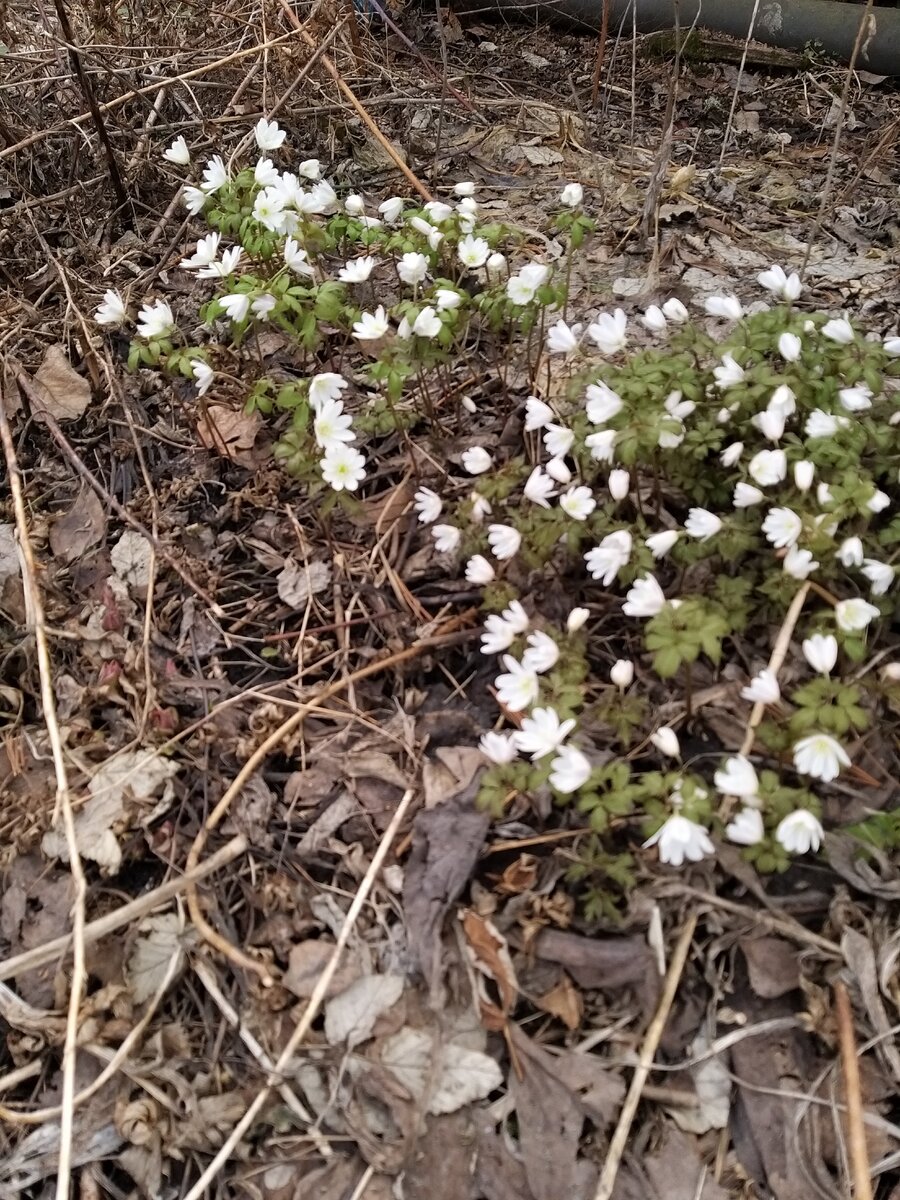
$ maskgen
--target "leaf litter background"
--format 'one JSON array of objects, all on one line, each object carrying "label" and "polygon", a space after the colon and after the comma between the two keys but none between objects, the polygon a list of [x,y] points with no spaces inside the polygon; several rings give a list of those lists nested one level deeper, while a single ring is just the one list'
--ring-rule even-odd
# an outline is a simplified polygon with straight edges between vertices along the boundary
[{"label": "leaf litter background", "polygon": [[[617,1177],[615,1200],[845,1197],[849,1191],[843,1090],[832,987],[842,977],[852,996],[876,1196],[900,1198],[897,864],[831,834],[825,860],[796,862],[785,876],[761,879],[726,845],[715,860],[676,873],[639,854],[630,886],[586,874],[611,902],[589,920],[570,872],[586,845],[576,812],[518,806],[497,825],[473,806],[482,759],[473,746],[496,712],[477,645],[477,595],[441,572],[408,507],[415,484],[399,439],[355,519],[341,519],[328,541],[294,485],[270,464],[266,427],[241,413],[239,390],[200,411],[190,389],[123,371],[125,348],[97,338],[88,318],[105,286],[132,277],[135,297],[155,287],[187,313],[192,283],[174,268],[188,238],[160,152],[176,133],[229,148],[308,63],[310,50],[294,39],[263,52],[262,12],[225,6],[222,31],[153,8],[110,29],[75,16],[100,102],[145,89],[109,111],[110,133],[135,203],[130,229],[106,219],[113,205],[91,124],[65,125],[85,105],[55,41],[14,4],[3,12],[9,80],[0,91],[0,307],[3,403],[13,425],[53,640],[54,685],[76,800],[79,848],[89,870],[89,920],[146,895],[183,870],[196,833],[243,763],[294,707],[359,667],[454,625],[442,644],[347,688],[314,711],[245,786],[206,853],[243,834],[248,850],[201,887],[204,914],[223,938],[263,964],[277,982],[270,988],[205,945],[178,897],[87,946],[89,983],[79,1023],[78,1089],[89,1088],[124,1045],[118,1068],[76,1109],[74,1154],[82,1196],[183,1195],[262,1086],[331,955],[353,896],[398,802],[412,788],[416,801],[334,977],[320,1021],[213,1189],[224,1196],[458,1200],[590,1200],[676,937],[691,912],[699,916],[692,947]],[[307,25],[416,172],[434,187],[472,177],[484,210],[534,232],[565,181],[581,180],[600,228],[573,273],[573,307],[583,310],[721,288],[742,293],[759,268],[804,258],[815,306],[850,309],[884,332],[897,316],[897,109],[891,82],[860,74],[851,89],[831,205],[815,229],[844,78],[840,69],[797,62],[784,70],[688,62],[680,86],[672,154],[648,238],[642,224],[670,83],[669,68],[639,44],[634,92],[629,43],[617,45],[596,112],[587,108],[594,39],[446,16],[441,35],[428,11],[396,14],[408,38],[433,67],[446,49],[450,82],[470,103],[441,102],[441,85],[401,39],[363,23],[359,45],[331,10],[316,5]],[[51,1195],[59,1138],[60,1063],[69,963],[58,951],[27,971],[9,961],[68,932],[72,892],[64,839],[52,824],[54,786],[10,504],[5,488],[0,537],[0,823],[3,870],[0,903],[0,1196]],[[324,73],[313,65],[279,116],[298,152],[323,157],[337,183],[377,198],[397,190],[396,175]],[[831,792],[840,819],[895,806],[896,728],[882,728],[868,745],[871,782]],[[730,682],[708,678],[693,729],[702,752],[733,747],[740,723]],[[421,477],[477,441],[492,447],[505,436],[482,401],[477,436],[420,448]],[[219,619],[171,566],[173,559],[224,609]],[[635,851],[640,832],[626,824],[610,835],[610,849]],[[269,38],[288,29],[278,8],[265,11]],[[77,458],[104,484],[102,500],[74,467]],[[735,132],[718,162],[736,85]],[[159,82],[206,65],[192,85]],[[157,539],[126,525],[111,496]],[[277,362],[285,350],[274,337],[262,352]],[[55,417],[69,455],[39,414]],[[178,43],[202,50],[135,50]]]}]

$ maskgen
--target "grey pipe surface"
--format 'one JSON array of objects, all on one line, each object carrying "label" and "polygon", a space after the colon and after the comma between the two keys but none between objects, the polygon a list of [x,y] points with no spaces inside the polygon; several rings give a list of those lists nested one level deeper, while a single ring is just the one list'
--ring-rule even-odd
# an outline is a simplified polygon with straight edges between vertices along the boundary
[{"label": "grey pipe surface", "polygon": [[[865,7],[836,0],[761,0],[752,35],[756,41],[786,49],[799,50],[816,43],[825,53],[849,62]],[[874,6],[856,63],[858,68],[885,75],[900,75],[900,9]],[[685,31],[696,21],[697,27],[724,33],[742,41],[747,37],[755,0],[679,0],[677,5],[678,25]],[[480,12],[494,6],[510,16],[518,10],[533,19],[536,11],[545,16],[564,20],[594,29],[600,28],[603,0],[558,0],[535,7],[516,0],[481,0]],[[632,26],[632,3],[636,5],[636,26],[641,33],[673,29],[676,24],[675,0],[610,0],[609,25],[611,35],[621,22],[626,33]]]}]

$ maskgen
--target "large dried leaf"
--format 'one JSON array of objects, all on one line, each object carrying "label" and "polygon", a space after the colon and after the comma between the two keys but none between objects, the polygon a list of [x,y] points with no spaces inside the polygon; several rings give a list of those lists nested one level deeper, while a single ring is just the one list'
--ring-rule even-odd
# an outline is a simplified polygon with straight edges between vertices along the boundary
[{"label": "large dried leaf", "polygon": [[106,515],[104,507],[92,488],[84,487],[78,494],[68,511],[53,521],[50,528],[49,541],[54,556],[67,563],[75,562],[82,557],[86,550],[100,542],[106,532]]},{"label": "large dried leaf", "polygon": [[135,530],[126,530],[110,551],[110,560],[116,576],[129,587],[140,591],[149,587],[153,550],[149,540]]},{"label": "large dried leaf", "polygon": [[185,957],[182,941],[183,937],[183,921],[177,912],[171,912],[148,917],[140,923],[136,940],[126,963],[125,978],[135,1004],[141,1004],[152,997],[168,978],[172,980],[183,965]]},{"label": "large dried leaf", "polygon": [[48,346],[34,379],[37,401],[35,405],[36,411],[46,411],[59,422],[76,420],[83,414],[91,398],[91,385],[73,368],[61,343]]},{"label": "large dried leaf", "polygon": [[433,1001],[439,996],[441,972],[441,929],[444,918],[458,898],[466,884],[483,845],[490,822],[490,816],[474,808],[477,778],[462,792],[434,809],[418,811],[413,824],[412,848],[404,879],[404,912],[410,951],[428,984]]},{"label": "large dried leaf", "polygon": [[351,1049],[370,1038],[379,1018],[399,1000],[404,990],[404,978],[394,975],[367,975],[356,980],[344,991],[330,1000],[325,1009],[325,1036],[330,1045],[346,1044]]},{"label": "large dried leaf", "polygon": [[502,1083],[503,1074],[495,1059],[456,1040],[444,1041],[436,1035],[407,1026],[380,1044],[381,1064],[402,1083],[425,1111],[431,1114],[443,1114],[455,1112],[465,1105],[485,1098]]},{"label": "large dried leaf", "polygon": [[304,609],[310,596],[320,593],[329,586],[331,579],[331,568],[326,562],[318,561],[301,563],[292,557],[287,557],[276,581],[277,594],[284,603],[297,610]]},{"label": "large dried leaf", "polygon": [[[172,778],[179,770],[178,765],[151,750],[121,751],[96,770],[89,784],[90,799],[75,816],[76,841],[80,855],[97,863],[110,875],[118,872],[122,858],[116,834],[137,826],[143,828],[167,810],[174,795]],[[47,856],[69,862],[69,847],[61,824],[44,835],[41,848]]]}]

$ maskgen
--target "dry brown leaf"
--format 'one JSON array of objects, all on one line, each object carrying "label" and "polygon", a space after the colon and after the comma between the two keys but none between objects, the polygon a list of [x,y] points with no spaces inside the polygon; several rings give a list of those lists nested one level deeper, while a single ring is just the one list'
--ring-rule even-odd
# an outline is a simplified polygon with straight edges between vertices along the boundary
[{"label": "dry brown leaf", "polygon": [[137,937],[125,966],[125,978],[135,1004],[142,1004],[154,995],[169,975],[172,980],[183,966],[185,957],[183,946],[183,921],[176,911],[148,917],[138,925]]},{"label": "dry brown leaf", "polygon": [[100,542],[106,531],[106,513],[100,500],[91,487],[84,487],[78,494],[68,511],[52,522],[49,535],[50,546],[54,556],[69,564],[80,559],[89,548]]},{"label": "dry brown leaf", "polygon": [[366,975],[359,978],[340,994],[332,998],[325,1008],[325,1036],[330,1045],[345,1044],[350,1049],[369,1039],[380,1016],[396,1004],[403,993],[405,982],[400,975]]},{"label": "dry brown leaf", "polygon": [[135,530],[126,530],[110,551],[110,560],[116,576],[128,586],[138,591],[146,589],[150,581],[153,550],[149,540]]},{"label": "dry brown leaf", "polygon": [[768,999],[774,999],[796,989],[800,982],[799,963],[795,947],[782,939],[774,937],[744,938],[740,944],[747,963],[750,986],[758,996]]},{"label": "dry brown leaf", "polygon": [[46,411],[59,422],[76,420],[83,414],[91,398],[91,385],[71,366],[63,346],[59,343],[48,346],[42,362],[34,378],[35,392],[40,401],[35,406],[37,412]]},{"label": "dry brown leaf", "polygon": [[580,1026],[584,1009],[584,1002],[582,994],[575,986],[567,975],[563,974],[558,983],[546,993],[536,999],[537,1005],[544,1011],[561,1019],[568,1029],[575,1030]]},{"label": "dry brown leaf", "polygon": [[202,443],[206,448],[249,468],[258,465],[252,452],[263,421],[258,411],[249,414],[240,409],[234,409],[221,405],[208,405],[198,422],[198,430]]},{"label": "dry brown leaf", "polygon": [[277,592],[280,599],[295,610],[304,609],[310,596],[319,593],[328,587],[331,581],[331,569],[328,563],[318,561],[301,563],[289,556],[285,561],[276,581]]},{"label": "dry brown leaf", "polygon": [[502,1083],[503,1075],[495,1059],[456,1040],[444,1041],[428,1032],[407,1026],[381,1043],[379,1049],[382,1065],[404,1085],[408,1091],[428,1113],[435,1115],[455,1112],[465,1105],[485,1098]]},{"label": "dry brown leaf", "polygon": [[466,909],[461,918],[465,939],[465,945],[470,961],[478,974],[493,981],[499,995],[499,1005],[488,995],[482,979],[477,979],[479,993],[478,997],[482,1021],[486,1028],[499,1030],[503,1028],[518,999],[518,984],[506,940],[491,922],[471,909]]},{"label": "dry brown leaf", "polygon": [[[327,938],[306,940],[294,946],[289,953],[288,966],[281,980],[282,985],[300,999],[308,999],[312,994],[318,980],[334,953],[334,943]],[[341,959],[336,973],[326,993],[326,997],[336,996],[350,986],[360,976],[360,967],[355,960],[344,955]]]}]

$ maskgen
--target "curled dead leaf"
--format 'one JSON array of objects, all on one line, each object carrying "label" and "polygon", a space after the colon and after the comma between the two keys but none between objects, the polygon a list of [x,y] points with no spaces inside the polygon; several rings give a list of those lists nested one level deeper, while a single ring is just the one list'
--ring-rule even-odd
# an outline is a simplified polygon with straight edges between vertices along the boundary
[{"label": "curled dead leaf", "polygon": [[37,401],[34,405],[36,412],[46,412],[60,422],[76,420],[83,414],[91,398],[91,385],[73,368],[62,345],[57,343],[48,347],[33,382],[33,391]]}]

